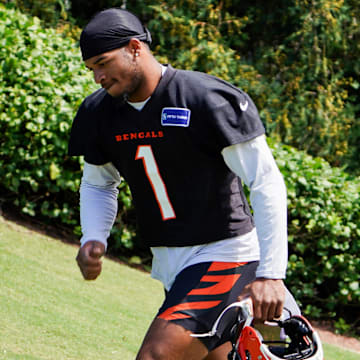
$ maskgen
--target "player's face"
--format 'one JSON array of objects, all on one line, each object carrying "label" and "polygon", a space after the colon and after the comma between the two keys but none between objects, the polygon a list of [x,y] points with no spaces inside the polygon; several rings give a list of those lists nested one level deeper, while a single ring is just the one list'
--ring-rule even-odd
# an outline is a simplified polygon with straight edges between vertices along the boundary
[{"label": "player's face", "polygon": [[112,97],[119,97],[130,98],[140,87],[142,77],[142,73],[137,63],[137,59],[134,52],[131,52],[129,48],[124,47],[122,48],[113,50],[93,57],[85,61],[86,67],[92,71],[94,75],[94,79],[96,83],[101,85]]}]

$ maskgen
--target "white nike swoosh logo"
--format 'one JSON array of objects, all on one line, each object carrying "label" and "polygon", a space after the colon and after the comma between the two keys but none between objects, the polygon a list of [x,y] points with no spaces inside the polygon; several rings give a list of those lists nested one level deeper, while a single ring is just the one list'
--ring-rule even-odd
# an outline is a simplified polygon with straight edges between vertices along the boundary
[{"label": "white nike swoosh logo", "polygon": [[240,101],[240,107],[243,112],[245,112],[247,109],[249,104],[247,100],[246,99],[245,103],[241,103]]}]

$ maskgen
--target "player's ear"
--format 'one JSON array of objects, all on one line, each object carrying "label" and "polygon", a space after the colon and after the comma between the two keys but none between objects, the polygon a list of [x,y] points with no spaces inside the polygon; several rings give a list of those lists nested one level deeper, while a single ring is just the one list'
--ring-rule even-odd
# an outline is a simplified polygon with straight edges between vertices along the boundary
[{"label": "player's ear", "polygon": [[140,41],[136,38],[131,38],[127,47],[131,54],[135,57],[136,57],[140,56],[142,45],[141,41]]}]

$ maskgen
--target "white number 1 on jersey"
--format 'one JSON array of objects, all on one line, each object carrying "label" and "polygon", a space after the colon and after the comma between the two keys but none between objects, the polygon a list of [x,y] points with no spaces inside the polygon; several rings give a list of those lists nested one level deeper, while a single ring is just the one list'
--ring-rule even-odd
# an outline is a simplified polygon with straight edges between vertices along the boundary
[{"label": "white number 1 on jersey", "polygon": [[166,188],[161,176],[155,159],[150,145],[139,145],[136,153],[135,160],[142,159],[145,171],[154,193],[160,209],[163,220],[167,220],[176,218],[176,216],[171,203],[168,196]]}]

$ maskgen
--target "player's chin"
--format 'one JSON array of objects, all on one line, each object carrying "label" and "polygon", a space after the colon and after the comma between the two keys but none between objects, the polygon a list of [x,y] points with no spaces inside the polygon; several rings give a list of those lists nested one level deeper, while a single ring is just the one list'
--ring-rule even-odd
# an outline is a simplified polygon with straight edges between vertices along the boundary
[{"label": "player's chin", "polygon": [[120,98],[124,97],[124,91],[120,89],[114,84],[115,85],[112,85],[108,88],[106,90],[109,95],[115,98]]}]

